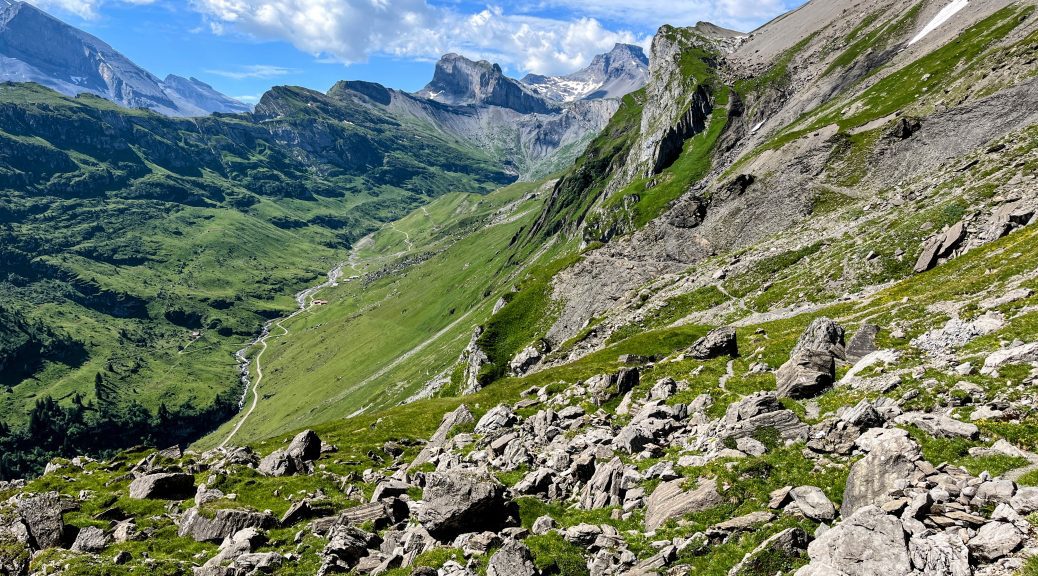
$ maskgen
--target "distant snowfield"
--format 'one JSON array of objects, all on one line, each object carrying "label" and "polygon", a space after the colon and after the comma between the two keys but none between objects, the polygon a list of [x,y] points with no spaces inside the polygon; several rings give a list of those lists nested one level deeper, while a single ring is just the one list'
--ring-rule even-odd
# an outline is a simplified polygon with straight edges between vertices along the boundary
[{"label": "distant snowfield", "polygon": [[930,33],[939,27],[968,5],[968,0],[954,0],[944,8],[908,43],[911,45],[921,40]]}]

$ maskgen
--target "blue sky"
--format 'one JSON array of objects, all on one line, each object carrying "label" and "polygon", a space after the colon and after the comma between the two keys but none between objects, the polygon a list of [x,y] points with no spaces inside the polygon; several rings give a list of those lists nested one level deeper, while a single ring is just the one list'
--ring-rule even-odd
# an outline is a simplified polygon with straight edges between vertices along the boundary
[{"label": "blue sky", "polygon": [[410,91],[419,89],[430,79],[436,57],[448,51],[499,62],[513,76],[531,72],[554,74],[575,71],[619,41],[647,45],[660,24],[691,25],[702,19],[746,32],[798,4],[798,0],[537,0],[489,3],[464,0],[29,0],[68,22],[96,35],[156,75],[176,74],[197,77],[229,95],[252,101],[273,85],[290,84],[325,90],[340,79],[363,79]]}]

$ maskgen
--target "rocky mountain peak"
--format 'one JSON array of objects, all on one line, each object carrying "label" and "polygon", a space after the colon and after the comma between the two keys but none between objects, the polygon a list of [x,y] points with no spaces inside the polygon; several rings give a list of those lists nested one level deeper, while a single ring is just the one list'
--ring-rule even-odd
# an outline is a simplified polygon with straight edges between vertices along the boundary
[{"label": "rocky mountain peak", "polygon": [[436,65],[432,81],[415,96],[450,105],[487,105],[508,108],[523,113],[547,113],[556,107],[526,89],[518,82],[505,76],[500,66],[486,61],[474,61],[457,54],[451,53],[443,56]]},{"label": "rocky mountain peak", "polygon": [[640,46],[617,43],[610,52],[597,55],[586,68],[565,76],[549,76],[529,74],[521,80],[529,89],[541,96],[552,100],[564,102],[585,99],[619,98],[644,86],[648,80],[649,60]]},{"label": "rocky mountain peak", "polygon": [[222,94],[200,81],[172,76],[164,82],[139,66],[97,37],[69,25],[30,4],[8,0],[0,0],[0,81],[35,82],[70,96],[91,93],[128,107],[150,109],[163,114],[177,116],[199,116],[214,112],[241,112],[249,110],[247,106]]}]

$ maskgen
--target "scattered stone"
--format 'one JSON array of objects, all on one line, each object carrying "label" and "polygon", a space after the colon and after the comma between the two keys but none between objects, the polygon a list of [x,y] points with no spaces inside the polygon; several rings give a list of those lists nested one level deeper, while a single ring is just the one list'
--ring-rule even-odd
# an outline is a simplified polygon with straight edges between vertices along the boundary
[{"label": "scattered stone", "polygon": [[902,425],[909,425],[917,427],[931,435],[942,438],[959,438],[976,439],[979,435],[979,429],[976,425],[965,423],[950,417],[942,415],[917,412],[908,412],[896,418],[895,422]]},{"label": "scattered stone", "polygon": [[729,571],[727,576],[756,576],[770,573],[774,566],[784,566],[792,564],[802,556],[810,541],[810,537],[802,528],[796,527],[783,530],[766,539]]},{"label": "scattered stone", "polygon": [[239,509],[220,509],[215,511],[212,518],[207,517],[196,507],[188,510],[181,519],[178,533],[182,537],[189,536],[198,542],[218,542],[246,528],[270,528],[276,525],[276,520],[271,514]]},{"label": "scattered stone", "polygon": [[443,447],[449,438],[452,432],[458,427],[476,421],[466,405],[462,404],[452,411],[444,415],[438,428],[424,448],[409,466],[412,470],[424,464],[429,461],[436,451]]},{"label": "scattered stone", "polygon": [[876,338],[879,332],[879,327],[873,324],[866,323],[861,325],[848,343],[846,351],[846,358],[848,362],[855,363],[870,354],[877,351]]},{"label": "scattered stone", "polygon": [[935,266],[940,258],[948,257],[962,242],[966,235],[965,223],[960,221],[944,232],[931,237],[923,243],[923,247],[914,268],[915,273],[926,272]]},{"label": "scattered stone", "polygon": [[491,557],[487,566],[487,576],[536,576],[538,573],[534,565],[530,550],[523,544],[516,540],[509,540]]},{"label": "scattered stone", "polygon": [[1025,344],[998,351],[993,353],[986,358],[981,373],[985,375],[996,375],[998,368],[1009,364],[1030,363],[1038,362],[1038,342]]},{"label": "scattered stone", "polygon": [[915,461],[919,459],[919,447],[905,435],[890,435],[878,440],[867,456],[854,464],[851,468],[843,496],[842,515],[846,517],[867,506],[880,506],[885,502],[889,493],[897,488],[904,479],[910,477],[916,470]]},{"label": "scattered stone", "polygon": [[59,547],[66,544],[66,529],[63,519],[64,512],[72,509],[71,505],[55,492],[49,492],[21,499],[18,503],[18,512],[28,530],[29,544],[36,550]]}]

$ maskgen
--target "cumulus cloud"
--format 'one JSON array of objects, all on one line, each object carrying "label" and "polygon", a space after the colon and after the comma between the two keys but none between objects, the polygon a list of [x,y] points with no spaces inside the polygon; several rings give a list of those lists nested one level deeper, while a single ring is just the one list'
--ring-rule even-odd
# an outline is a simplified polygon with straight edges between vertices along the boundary
[{"label": "cumulus cloud", "polygon": [[[214,34],[240,34],[259,39],[285,41],[323,61],[350,63],[362,61],[375,55],[432,60],[449,51],[490,60],[519,71],[547,74],[570,72],[588,63],[594,55],[607,51],[617,42],[647,45],[658,24],[690,25],[702,20],[745,31],[781,13],[804,0],[535,0],[474,8],[472,4],[455,0],[186,0],[189,7],[204,16],[206,26]],[[29,0],[39,6],[73,13],[87,19],[96,17],[103,4],[123,3],[149,4],[159,0]],[[231,77],[262,77],[245,75]]]},{"label": "cumulus cloud", "polygon": [[555,19],[507,12],[501,7],[491,6],[474,13],[463,13],[451,8],[431,5],[424,0],[192,0],[192,5],[226,31],[233,31],[264,39],[286,40],[305,52],[346,63],[362,61],[373,55],[434,59],[447,52],[457,52],[473,58],[483,58],[526,71],[541,73],[568,72],[588,62],[594,55],[609,50],[616,42],[645,43],[647,36],[624,30],[609,30],[596,18]]}]

